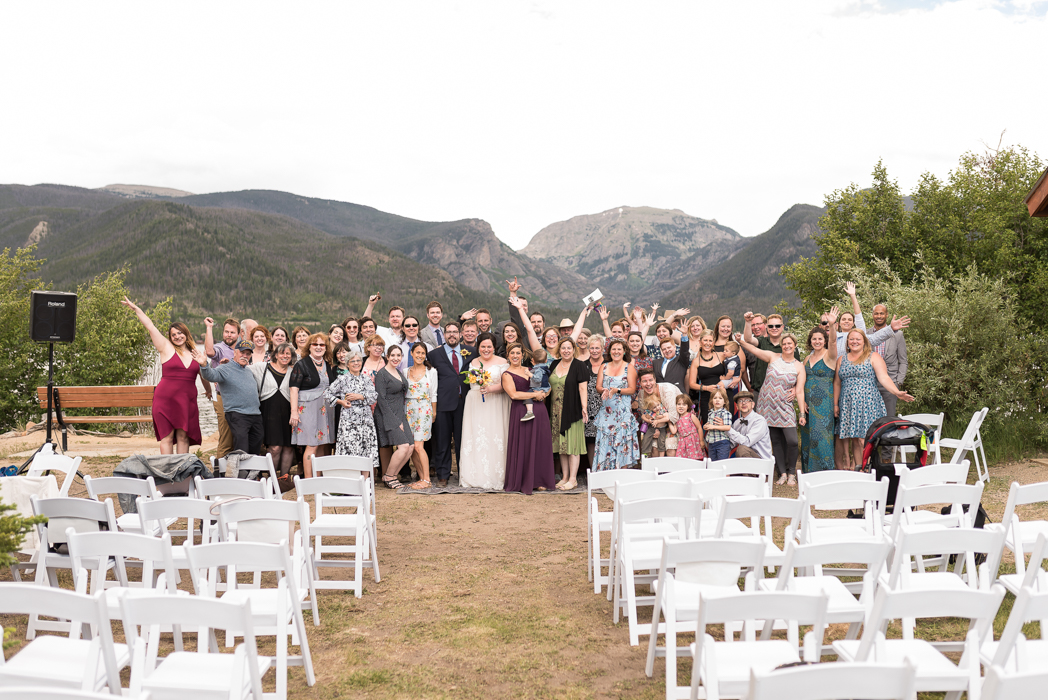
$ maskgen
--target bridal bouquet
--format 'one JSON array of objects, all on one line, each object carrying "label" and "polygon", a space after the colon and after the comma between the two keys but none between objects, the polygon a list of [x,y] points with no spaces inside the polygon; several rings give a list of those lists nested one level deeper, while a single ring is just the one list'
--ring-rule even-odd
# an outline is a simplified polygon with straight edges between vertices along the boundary
[{"label": "bridal bouquet", "polygon": [[[489,371],[481,367],[482,368],[470,368],[465,374],[467,375],[463,382],[472,385],[479,385],[482,387],[491,382],[491,375]],[[485,401],[483,393],[481,393],[483,403]]]}]

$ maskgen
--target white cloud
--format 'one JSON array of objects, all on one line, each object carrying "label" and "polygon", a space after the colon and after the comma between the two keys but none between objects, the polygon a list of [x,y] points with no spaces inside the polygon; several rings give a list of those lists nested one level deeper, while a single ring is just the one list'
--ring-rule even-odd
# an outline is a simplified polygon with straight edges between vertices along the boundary
[{"label": "white cloud", "polygon": [[820,203],[824,195],[855,180],[864,184],[879,157],[907,190],[925,169],[944,175],[962,153],[1005,138],[1048,156],[1043,120],[1046,99],[1038,83],[1047,24],[1044,2],[841,2],[785,3],[772,1],[742,3],[476,2],[253,4],[6,4],[0,11],[0,60],[5,67],[5,105],[1,113],[0,182],[58,182],[94,187],[113,182],[153,184],[201,192],[264,187],[360,203],[425,220],[483,217],[516,249],[552,221],[623,205],[673,206],[756,235],[794,202]]}]

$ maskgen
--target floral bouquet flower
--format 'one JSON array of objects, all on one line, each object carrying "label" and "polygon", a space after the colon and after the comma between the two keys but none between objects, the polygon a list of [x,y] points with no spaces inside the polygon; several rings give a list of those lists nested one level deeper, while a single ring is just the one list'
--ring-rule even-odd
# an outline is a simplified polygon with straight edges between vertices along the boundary
[{"label": "floral bouquet flower", "polygon": [[[482,367],[480,368],[471,368],[464,373],[466,376],[463,382],[472,385],[479,385],[482,387],[491,382],[491,373]],[[482,391],[482,402],[486,401]]]}]

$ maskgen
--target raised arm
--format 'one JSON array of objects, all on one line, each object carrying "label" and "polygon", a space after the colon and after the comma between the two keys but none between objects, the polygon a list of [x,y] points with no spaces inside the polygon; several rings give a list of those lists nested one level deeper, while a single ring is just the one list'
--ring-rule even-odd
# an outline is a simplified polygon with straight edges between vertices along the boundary
[{"label": "raised arm", "polygon": [[659,305],[656,303],[652,305],[652,309],[650,313],[646,315],[640,329],[643,339],[646,339],[651,326],[654,325],[657,312]]},{"label": "raised arm", "polygon": [[376,293],[370,296],[367,307],[361,317],[373,318],[372,313],[375,306],[377,302],[381,297],[381,295]]},{"label": "raised arm", "polygon": [[572,340],[577,342],[579,336],[585,324],[585,322],[589,312],[589,307],[587,306],[582,310],[570,336]]},{"label": "raised arm", "polygon": [[136,315],[141,324],[146,328],[155,349],[161,357],[161,362],[166,362],[175,353],[175,349],[171,343],[155,326],[151,319],[135,304],[129,299],[126,295],[121,303],[132,310]]},{"label": "raised arm", "polygon": [[602,321],[603,328],[606,338],[611,338],[612,334],[610,326],[608,321],[610,314],[609,310],[602,304],[598,304],[597,309],[598,313]]},{"label": "raised arm", "polygon": [[[859,318],[861,315],[861,308],[856,295],[856,288],[854,282],[849,281],[845,283],[845,290],[851,301],[853,314],[855,317],[857,328],[859,323]],[[863,325],[863,330],[866,330]]]},{"label": "raised arm", "polygon": [[756,346],[756,341],[752,334],[751,324],[754,316],[753,312],[748,311],[744,315],[744,331],[742,337],[746,345],[752,346]]},{"label": "raised arm", "polygon": [[205,328],[204,347],[206,356],[212,358],[215,356],[213,329],[215,323],[213,318],[207,316],[204,320],[206,329]]},{"label": "raised arm", "polygon": [[519,328],[523,329],[525,324],[530,322],[524,318],[525,314],[525,308],[516,306],[515,302],[518,298],[518,292],[521,287],[516,276],[512,281],[505,280],[510,295],[508,301],[509,315],[510,321],[516,324]]},{"label": "raised arm", "polygon": [[[736,340],[744,347],[746,351],[753,355],[757,358],[769,364],[773,362],[776,354],[762,349],[752,342],[752,333],[748,340],[746,336],[740,336],[736,333]],[[749,322],[747,322],[746,329],[749,330]],[[743,360],[742,366],[745,367],[745,361]]]},{"label": "raised arm", "polygon": [[[521,322],[521,328],[526,334],[530,343],[532,350],[538,349],[541,345],[540,341],[536,335],[530,320]],[[509,303],[512,307],[518,309],[522,317],[524,312],[524,301],[518,297],[510,297]]]},{"label": "raised arm", "polygon": [[839,417],[839,401],[841,390],[840,374],[842,358],[838,357],[837,364],[836,362],[833,384],[833,398],[834,416]]},{"label": "raised arm", "polygon": [[828,314],[827,339],[827,345],[826,360],[824,364],[828,367],[835,366],[837,358],[837,344],[836,340],[838,330],[837,321],[839,313],[839,307],[834,305]]}]

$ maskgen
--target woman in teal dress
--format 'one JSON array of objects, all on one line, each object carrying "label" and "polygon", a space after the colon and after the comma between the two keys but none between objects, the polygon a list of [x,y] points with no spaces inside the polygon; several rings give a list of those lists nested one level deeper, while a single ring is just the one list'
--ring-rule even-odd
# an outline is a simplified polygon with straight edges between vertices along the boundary
[{"label": "woman in teal dress", "polygon": [[631,410],[631,400],[637,385],[636,372],[630,364],[630,353],[625,341],[621,339],[613,339],[609,345],[607,361],[598,372],[597,389],[601,394],[603,402],[596,419],[597,434],[593,470],[600,471],[632,467],[640,458],[637,436],[638,426]]},{"label": "woman in teal dress", "polygon": [[807,342],[808,357],[805,361],[805,376],[804,395],[808,414],[806,424],[800,428],[802,469],[803,473],[834,469],[834,413],[833,388],[836,360],[836,343],[827,342],[830,337],[836,338],[836,307],[823,320],[824,325],[814,328],[809,334]]}]

